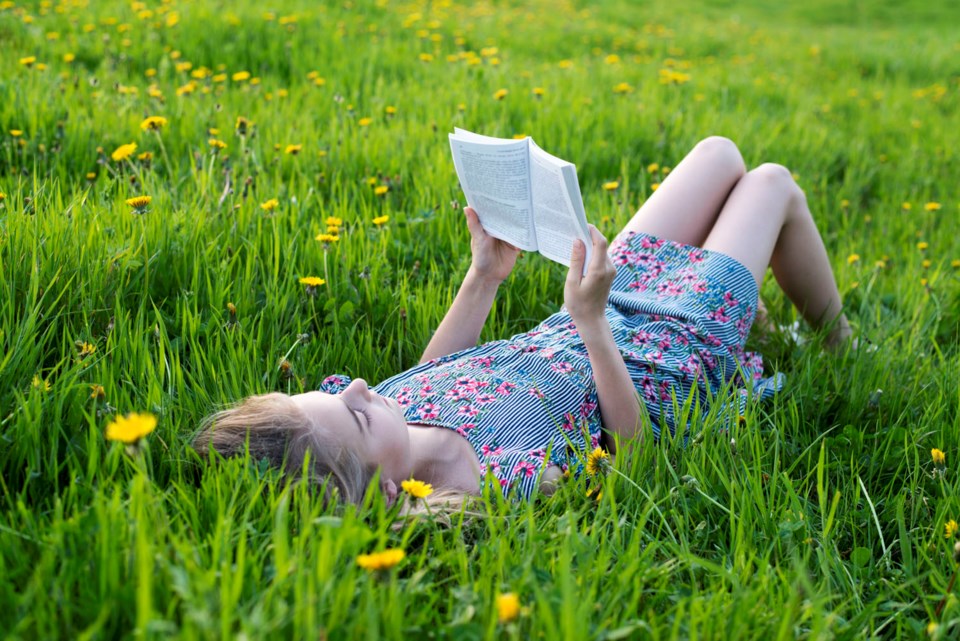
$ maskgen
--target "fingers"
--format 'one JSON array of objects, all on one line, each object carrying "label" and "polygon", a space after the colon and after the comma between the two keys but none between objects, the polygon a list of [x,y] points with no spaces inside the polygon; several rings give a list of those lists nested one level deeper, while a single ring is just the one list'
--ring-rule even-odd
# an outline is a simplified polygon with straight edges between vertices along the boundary
[{"label": "fingers", "polygon": [[481,237],[484,233],[483,229],[476,211],[471,207],[467,207],[463,209],[469,230],[472,236]]},{"label": "fingers", "polygon": [[578,239],[574,241],[571,252],[570,265],[566,279],[568,283],[578,284],[582,278],[585,255],[585,247],[582,241]]}]

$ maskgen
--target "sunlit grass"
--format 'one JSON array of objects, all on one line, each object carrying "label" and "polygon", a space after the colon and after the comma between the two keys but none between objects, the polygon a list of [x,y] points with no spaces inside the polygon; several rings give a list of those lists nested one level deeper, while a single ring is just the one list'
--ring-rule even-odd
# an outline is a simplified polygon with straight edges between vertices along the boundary
[{"label": "sunlit grass", "polygon": [[[284,3],[282,12],[253,3],[0,3],[0,390],[0,629],[13,638],[228,637],[667,638],[917,637],[955,637],[960,609],[954,596],[938,611],[956,567],[946,524],[958,517],[960,268],[958,163],[958,9],[946,3],[808,3],[719,7],[715,2],[641,8],[632,3],[394,3]],[[397,516],[372,495],[358,511],[324,507],[305,487],[289,488],[258,462],[232,461],[205,470],[187,444],[198,423],[210,411],[251,393],[313,389],[330,373],[346,373],[376,382],[416,363],[469,265],[469,241],[446,136],[456,126],[495,136],[531,135],[547,150],[576,163],[589,219],[610,238],[699,138],[719,134],[735,139],[751,167],[769,161],[788,165],[805,191],[827,244],[852,322],[879,350],[832,356],[780,336],[765,353],[767,365],[788,375],[785,392],[738,423],[716,413],[691,417],[700,428],[688,442],[650,443],[617,460],[618,472],[603,480],[601,499],[589,479],[569,481],[551,498],[516,506],[489,492],[477,507],[485,518],[454,517],[448,527],[423,519],[394,529]],[[562,299],[563,269],[530,254],[501,289],[482,339],[502,338],[526,329],[557,309]],[[156,416],[157,428],[134,446],[107,441],[107,425],[130,412]],[[762,294],[779,324],[796,318],[771,279]],[[393,568],[370,571],[356,558],[394,548],[406,554]],[[503,616],[503,595],[517,595],[516,616]]]}]

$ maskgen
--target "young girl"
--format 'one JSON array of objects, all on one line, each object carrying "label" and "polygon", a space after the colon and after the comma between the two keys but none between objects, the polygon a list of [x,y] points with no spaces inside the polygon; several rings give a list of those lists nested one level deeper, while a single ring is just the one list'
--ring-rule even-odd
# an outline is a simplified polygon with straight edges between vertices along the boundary
[{"label": "young girl", "polygon": [[828,258],[803,193],[783,166],[765,163],[748,173],[736,145],[723,137],[710,137],[697,144],[608,246],[605,238],[590,225],[594,253],[583,277],[584,245],[575,242],[564,291],[565,306],[529,332],[476,346],[499,285],[511,272],[519,250],[485,234],[474,209],[464,209],[471,236],[472,264],[453,303],[416,366],[371,387],[362,379],[330,375],[318,391],[288,396],[281,393],[253,396],[206,419],[194,445],[203,453],[212,447],[225,456],[243,454],[248,438],[251,458],[267,460],[294,476],[299,475],[309,449],[309,477],[349,502],[359,502],[379,469],[379,488],[391,504],[403,480],[412,478],[460,495],[479,494],[485,475],[495,475],[505,493],[527,498],[537,489],[548,494],[565,470],[577,474],[583,466],[580,453],[599,446],[614,454],[617,435],[621,444],[641,439],[641,417],[648,417],[655,438],[663,428],[676,429],[674,413],[693,394],[704,409],[717,390],[732,385],[766,397],[781,385],[779,380],[762,379],[762,359],[743,348],[759,305],[758,292],[768,265],[785,293],[813,327],[827,329],[827,345],[839,346],[851,335]]}]

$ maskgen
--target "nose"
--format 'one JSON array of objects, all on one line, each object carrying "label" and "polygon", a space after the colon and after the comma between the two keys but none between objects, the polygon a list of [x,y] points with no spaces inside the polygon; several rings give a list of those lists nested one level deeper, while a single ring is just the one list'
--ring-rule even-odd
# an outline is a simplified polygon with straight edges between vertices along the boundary
[{"label": "nose", "polygon": [[357,378],[352,380],[350,384],[343,390],[342,394],[349,396],[358,396],[366,400],[369,400],[371,396],[371,392],[365,380],[361,378]]}]

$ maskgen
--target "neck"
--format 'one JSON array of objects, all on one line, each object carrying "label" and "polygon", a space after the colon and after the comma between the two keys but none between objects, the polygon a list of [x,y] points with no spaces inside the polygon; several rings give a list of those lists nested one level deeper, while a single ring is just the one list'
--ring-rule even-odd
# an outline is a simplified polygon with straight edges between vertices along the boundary
[{"label": "neck", "polygon": [[457,458],[458,450],[453,445],[450,439],[451,435],[459,438],[459,435],[449,430],[436,428],[428,426],[416,426],[408,424],[411,462],[411,475],[414,479],[429,483],[437,489],[444,488],[449,488],[453,485],[451,477],[451,469]]}]

